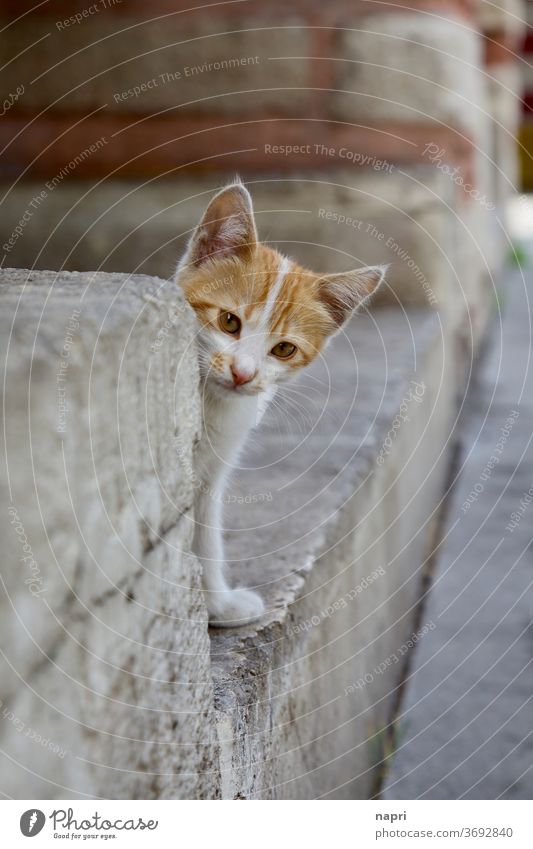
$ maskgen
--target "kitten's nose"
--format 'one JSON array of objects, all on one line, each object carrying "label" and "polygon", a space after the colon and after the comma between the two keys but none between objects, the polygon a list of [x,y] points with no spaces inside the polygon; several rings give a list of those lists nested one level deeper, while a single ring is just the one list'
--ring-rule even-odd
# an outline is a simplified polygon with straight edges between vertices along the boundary
[{"label": "kitten's nose", "polygon": [[253,380],[257,373],[257,370],[246,370],[241,367],[240,368],[233,364],[232,363],[231,369],[234,385],[237,386],[245,384]]}]

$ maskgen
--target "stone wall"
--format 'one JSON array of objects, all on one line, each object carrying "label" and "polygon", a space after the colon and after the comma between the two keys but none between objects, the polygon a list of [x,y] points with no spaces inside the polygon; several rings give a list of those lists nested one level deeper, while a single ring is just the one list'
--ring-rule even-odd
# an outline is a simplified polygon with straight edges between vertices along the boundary
[{"label": "stone wall", "polygon": [[[232,484],[226,512],[230,579],[260,590],[268,610],[258,626],[208,633],[197,562],[190,554],[194,484],[190,457],[200,426],[192,318],[172,283],[137,275],[3,271],[0,280],[6,419],[1,498],[3,544],[1,613],[2,683],[0,723],[3,792],[13,797],[289,798],[369,796],[379,773],[383,742],[403,667],[401,649],[412,633],[429,544],[441,496],[454,415],[455,373],[437,317],[429,311],[383,309],[357,319],[295,388],[306,408],[295,418],[288,395],[267,416],[259,438],[254,439]],[[390,676],[379,673],[383,663],[393,667]]]},{"label": "stone wall", "polygon": [[[206,748],[212,753],[214,742],[213,690],[209,672],[209,643],[197,565],[186,554],[191,539],[193,486],[176,461],[175,438],[190,453],[199,425],[192,319],[169,285],[156,278],[3,270],[0,281],[6,420],[0,509],[3,545],[1,615],[2,681],[1,733],[3,792],[16,798],[67,797],[86,795],[188,797],[216,795],[216,777],[202,771]],[[178,309],[179,334],[166,329]],[[178,748],[182,774],[170,764]]]}]

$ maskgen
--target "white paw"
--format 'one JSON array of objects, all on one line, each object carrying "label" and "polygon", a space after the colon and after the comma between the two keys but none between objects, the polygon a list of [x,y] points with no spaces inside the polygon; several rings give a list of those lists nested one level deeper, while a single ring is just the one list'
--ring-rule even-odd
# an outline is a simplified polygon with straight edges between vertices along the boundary
[{"label": "white paw", "polygon": [[264,604],[260,596],[253,592],[245,589],[237,589],[219,593],[207,593],[207,603],[210,624],[219,627],[241,626],[257,620],[264,611]]}]

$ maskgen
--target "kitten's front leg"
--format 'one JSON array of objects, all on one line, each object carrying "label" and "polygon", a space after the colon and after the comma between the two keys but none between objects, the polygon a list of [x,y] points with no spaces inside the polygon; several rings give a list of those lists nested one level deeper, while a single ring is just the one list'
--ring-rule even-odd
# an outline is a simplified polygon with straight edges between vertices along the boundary
[{"label": "kitten's front leg", "polygon": [[239,626],[258,619],[264,611],[264,603],[258,594],[246,589],[231,589],[225,580],[224,571],[224,559],[221,514],[221,500],[222,490],[215,486],[211,487],[208,483],[203,483],[195,501],[195,530],[193,548],[202,566],[202,579],[206,604],[211,624],[221,627]]}]

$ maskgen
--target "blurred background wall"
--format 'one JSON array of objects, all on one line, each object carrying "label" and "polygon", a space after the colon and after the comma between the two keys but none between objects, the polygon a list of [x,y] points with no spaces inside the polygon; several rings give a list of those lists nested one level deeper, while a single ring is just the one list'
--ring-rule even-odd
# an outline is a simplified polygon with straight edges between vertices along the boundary
[{"label": "blurred background wall", "polygon": [[295,0],[291,3],[232,0],[196,9],[182,0],[95,0],[53,0],[37,5],[5,0],[1,55],[3,92],[9,93],[1,125],[4,266],[86,270],[140,271],[168,276],[211,191],[239,173],[254,191],[261,234],[304,263],[333,271],[360,263],[392,262],[385,300],[412,302],[439,309],[451,326],[468,339],[478,339],[490,307],[490,276],[500,265],[508,249],[500,221],[503,204],[519,185],[516,133],[523,116],[521,101],[524,10],[521,0],[413,0],[410,4],[364,0]]}]

